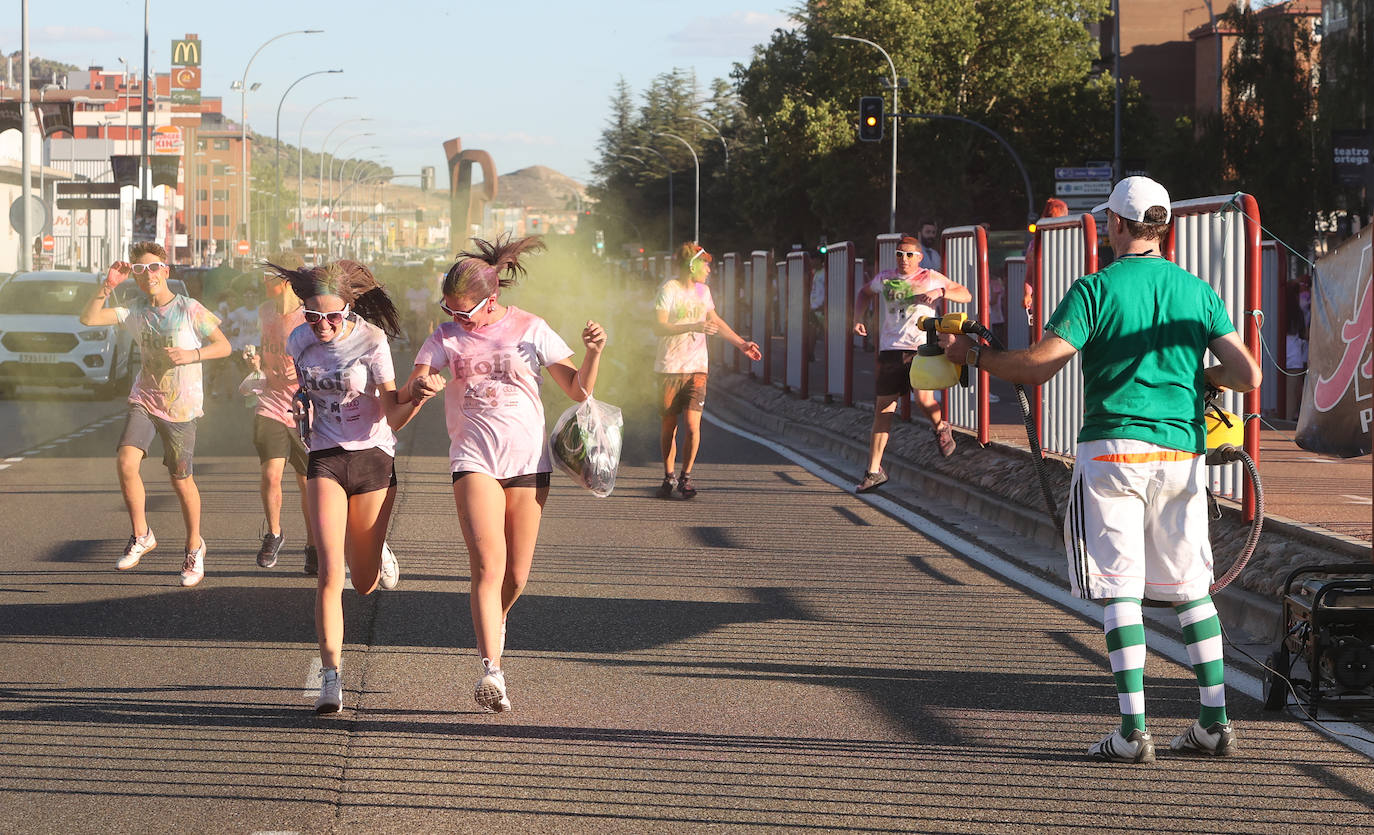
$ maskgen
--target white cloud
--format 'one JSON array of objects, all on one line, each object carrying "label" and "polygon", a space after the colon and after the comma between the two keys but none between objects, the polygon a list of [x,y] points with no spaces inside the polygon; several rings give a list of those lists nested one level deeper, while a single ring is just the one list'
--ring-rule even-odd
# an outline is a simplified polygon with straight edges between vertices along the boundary
[{"label": "white cloud", "polygon": [[668,37],[674,44],[673,53],[678,56],[724,58],[745,61],[750,56],[753,46],[766,43],[774,30],[794,25],[793,18],[785,14],[748,11],[741,11],[714,17],[699,17],[690,21],[681,29]]}]

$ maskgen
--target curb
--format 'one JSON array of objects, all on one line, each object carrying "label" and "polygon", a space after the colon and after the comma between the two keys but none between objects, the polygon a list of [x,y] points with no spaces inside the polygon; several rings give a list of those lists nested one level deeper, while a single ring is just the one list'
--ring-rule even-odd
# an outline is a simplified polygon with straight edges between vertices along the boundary
[{"label": "curb", "polygon": [[[893,488],[884,488],[888,497],[1001,555],[1019,567],[1067,584],[1062,533],[1054,528],[1043,507],[1030,508],[889,453],[885,465]],[[732,423],[759,427],[831,470],[857,476],[868,453],[867,445],[832,430],[764,411],[732,389],[744,385],[764,386],[739,374],[722,376],[724,385],[712,385],[711,400]],[[1267,654],[1283,630],[1281,602],[1233,584],[1212,597],[1229,630],[1231,643],[1259,655]],[[1287,518],[1266,515],[1264,532],[1294,540],[1330,555],[1329,563],[1369,559],[1368,543]],[[1176,635],[1180,628],[1168,608],[1146,608],[1146,615],[1158,628]],[[1004,455],[1026,457],[1027,451],[995,442],[988,445]],[[960,513],[976,518],[976,522],[950,523]],[[1239,515],[1239,509],[1223,506],[1223,512]],[[974,442],[967,434],[961,434],[962,442]]]}]

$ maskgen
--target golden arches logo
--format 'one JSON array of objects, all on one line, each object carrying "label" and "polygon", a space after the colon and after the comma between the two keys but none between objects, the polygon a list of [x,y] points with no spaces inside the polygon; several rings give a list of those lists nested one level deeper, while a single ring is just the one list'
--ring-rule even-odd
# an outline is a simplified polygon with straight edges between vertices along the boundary
[{"label": "golden arches logo", "polygon": [[201,62],[201,49],[199,40],[173,40],[172,45],[172,64],[180,66],[199,66]]}]

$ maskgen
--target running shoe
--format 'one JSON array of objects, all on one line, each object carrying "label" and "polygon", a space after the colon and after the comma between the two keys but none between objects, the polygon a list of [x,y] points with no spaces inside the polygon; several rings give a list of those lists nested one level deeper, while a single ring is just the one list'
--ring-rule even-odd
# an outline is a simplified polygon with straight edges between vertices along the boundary
[{"label": "running shoe", "polygon": [[118,570],[126,570],[131,569],[137,565],[144,554],[156,547],[157,541],[150,527],[148,532],[141,536],[131,535],[121,558],[117,561],[116,566]]},{"label": "running shoe", "polygon": [[181,582],[184,587],[192,587],[199,583],[204,577],[204,560],[207,548],[203,537],[200,545],[197,549],[186,551],[181,577]]},{"label": "running shoe", "polygon": [[258,566],[265,568],[271,568],[276,565],[279,552],[284,544],[284,533],[274,535],[269,532],[263,536],[262,544],[256,559]]},{"label": "running shoe", "polygon": [[511,704],[506,692],[506,686],[502,669],[490,667],[489,659],[483,658],[484,674],[475,685],[474,694],[474,699],[477,704],[487,711],[496,713],[505,712],[511,710]]},{"label": "running shoe", "polygon": [[315,546],[306,545],[305,549],[304,574],[311,576],[317,576],[318,572],[318,552]]},{"label": "running shoe", "polygon": [[684,499],[690,499],[696,496],[698,491],[694,486],[690,474],[685,472],[678,478],[677,489]]},{"label": "running shoe", "polygon": [[676,485],[676,477],[669,475],[664,477],[663,481],[656,494],[656,497],[662,499],[671,499]]},{"label": "running shoe", "polygon": [[1130,763],[1149,763],[1155,761],[1155,749],[1151,735],[1147,732],[1137,729],[1132,731],[1129,737],[1123,737],[1118,729],[1113,731],[1088,749],[1089,756],[1108,761]]},{"label": "running shoe", "polygon": [[1197,754],[1215,756],[1224,756],[1232,754],[1236,748],[1236,738],[1231,723],[1214,723],[1205,729],[1196,720],[1186,732],[1173,739],[1169,746],[1171,750],[1178,753]]},{"label": "running shoe", "polygon": [[399,582],[400,576],[400,570],[395,555],[384,540],[382,547],[380,573],[380,584],[383,589],[390,590],[395,588]]},{"label": "running shoe", "polygon": [[315,712],[319,714],[336,713],[342,710],[342,689],[339,671],[335,668],[328,668],[321,671],[321,683],[320,692],[315,703]]},{"label": "running shoe", "polygon": [[855,493],[865,493],[873,490],[887,482],[889,478],[884,469],[881,466],[878,471],[865,473],[863,478],[859,484],[855,487]]},{"label": "running shoe", "polygon": [[954,453],[956,446],[949,423],[943,423],[940,427],[933,430],[940,453],[945,457],[949,457]]}]

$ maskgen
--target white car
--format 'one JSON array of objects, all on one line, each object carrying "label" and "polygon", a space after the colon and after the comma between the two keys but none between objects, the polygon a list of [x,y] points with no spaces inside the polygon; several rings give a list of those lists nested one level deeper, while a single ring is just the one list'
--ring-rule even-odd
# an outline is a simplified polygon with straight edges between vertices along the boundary
[{"label": "white car", "polygon": [[[78,317],[104,277],[95,273],[52,270],[15,274],[0,287],[0,393],[9,393],[19,384],[91,388],[98,396],[111,397],[128,390],[135,365],[129,332],[118,326],[86,327]],[[136,293],[138,288],[121,285],[116,292],[115,304],[127,304],[130,291]]]}]

